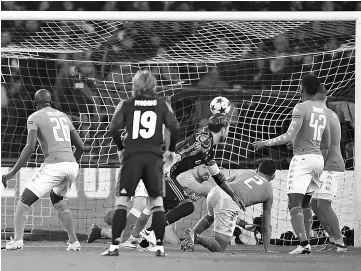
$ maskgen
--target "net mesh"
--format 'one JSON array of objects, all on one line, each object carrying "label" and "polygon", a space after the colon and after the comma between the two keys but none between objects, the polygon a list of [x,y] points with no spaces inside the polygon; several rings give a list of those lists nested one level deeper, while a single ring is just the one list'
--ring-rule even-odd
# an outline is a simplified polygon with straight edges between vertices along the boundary
[{"label": "net mesh", "polygon": [[[2,33],[7,32],[11,37],[11,42],[2,45],[2,131],[2,171],[13,165],[26,142],[26,119],[33,111],[32,97],[38,88],[48,88],[53,94],[54,106],[70,116],[86,146],[80,176],[66,197],[76,222],[77,233],[87,234],[92,223],[104,226],[103,213],[113,206],[114,186],[118,165],[116,148],[108,132],[110,120],[118,101],[131,95],[131,80],[138,69],[149,69],[158,77],[158,94],[170,98],[181,127],[182,139],[205,126],[210,115],[209,104],[213,97],[222,95],[228,98],[232,103],[230,132],[225,144],[217,146],[216,158],[227,176],[237,169],[255,169],[261,157],[270,156],[278,162],[279,170],[272,184],[275,198],[272,216],[273,244],[289,244],[292,237],[284,233],[292,231],[285,190],[286,171],[292,155],[286,146],[274,147],[256,153],[250,145],[254,140],[272,138],[287,130],[293,106],[300,101],[298,86],[303,75],[312,72],[322,80],[329,97],[329,106],[337,112],[342,123],[343,131],[342,151],[348,170],[333,205],[339,217],[341,226],[353,230],[353,198],[354,184],[353,161],[353,120],[355,81],[355,22],[260,21],[162,22],[120,21],[104,22],[54,21],[38,22],[38,29],[31,31],[13,21],[2,21]],[[22,169],[8,189],[2,190],[1,223],[2,233],[12,227],[15,207],[26,182],[43,160],[42,149],[38,148],[26,168]],[[63,230],[48,197],[44,197],[33,206],[26,229],[34,234],[38,230],[49,230],[48,236]],[[196,203],[196,213],[176,223],[177,232],[182,236],[184,228],[194,226],[206,211],[204,199]],[[262,212],[262,205],[257,205],[249,208],[240,218],[251,224]],[[325,239],[324,230],[315,222],[315,241],[320,242]],[[256,241],[252,233],[242,231],[241,241],[253,245]]]}]

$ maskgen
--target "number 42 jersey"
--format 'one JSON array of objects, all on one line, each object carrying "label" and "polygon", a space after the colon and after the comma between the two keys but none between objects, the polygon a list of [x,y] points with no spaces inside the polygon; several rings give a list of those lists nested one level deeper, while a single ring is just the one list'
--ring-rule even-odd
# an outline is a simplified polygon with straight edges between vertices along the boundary
[{"label": "number 42 jersey", "polygon": [[75,129],[68,116],[64,113],[51,107],[46,107],[37,111],[30,115],[27,121],[27,130],[37,130],[38,143],[39,142],[45,158],[44,163],[76,162],[75,161],[71,145],[70,131]]},{"label": "number 42 jersey", "polygon": [[126,156],[138,153],[145,153],[150,152],[162,156],[163,152],[162,148],[163,142],[163,123],[168,128],[178,125],[172,109],[162,98],[138,97],[134,97],[121,102],[116,109],[122,111],[124,118],[126,132],[123,139],[124,151],[124,156]]}]

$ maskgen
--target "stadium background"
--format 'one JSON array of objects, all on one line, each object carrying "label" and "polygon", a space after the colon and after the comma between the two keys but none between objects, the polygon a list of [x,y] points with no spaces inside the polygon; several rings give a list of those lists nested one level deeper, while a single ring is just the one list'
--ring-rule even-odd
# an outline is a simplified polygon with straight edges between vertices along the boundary
[{"label": "stadium background", "polygon": [[[255,168],[263,155],[277,160],[279,169],[286,169],[292,153],[284,147],[274,148],[258,153],[248,151],[249,142],[254,139],[282,133],[288,126],[287,117],[292,107],[299,99],[297,92],[299,78],[305,73],[316,70],[328,88],[331,100],[329,106],[339,115],[343,129],[342,150],[349,172],[339,196],[337,212],[344,215],[344,226],[352,227],[354,88],[354,56],[352,32],[352,24],[313,23],[306,26],[314,33],[309,35],[298,26],[279,25],[284,32],[258,38],[236,25],[223,25],[211,22],[131,22],[109,24],[105,22],[68,23],[33,21],[2,21],[2,48],[18,47],[25,40],[30,40],[30,46],[35,46],[31,42],[39,31],[53,39],[59,29],[68,35],[65,44],[85,44],[83,52],[59,51],[58,47],[51,53],[43,51],[35,55],[28,52],[2,51],[2,138],[2,172],[16,161],[26,141],[26,119],[33,111],[32,96],[38,88],[44,87],[52,91],[56,107],[67,113],[73,120],[88,148],[82,160],[82,174],[69,202],[77,222],[77,231],[81,234],[88,232],[90,225],[95,222],[103,226],[102,217],[104,212],[112,206],[112,187],[115,176],[114,169],[117,165],[116,150],[105,130],[115,106],[121,98],[126,98],[129,93],[132,74],[139,68],[150,68],[157,76],[159,83],[159,92],[171,101],[182,127],[182,138],[203,127],[209,115],[209,100],[217,95],[224,95],[233,102],[231,135],[227,144],[219,147],[217,154],[218,161],[225,169],[244,168]],[[269,10],[352,10],[360,8],[360,2],[312,2],[253,3],[247,2],[240,7],[239,3],[219,2],[209,6],[203,2],[125,2],[88,4],[84,2],[2,2],[2,8],[10,10],[89,10],[181,10]],[[32,238],[64,239],[59,222],[55,216],[48,198],[43,198],[35,205],[27,227],[33,233]],[[32,167],[41,163],[42,155],[38,148],[37,153],[11,186],[14,190],[2,191],[1,207],[2,215],[1,234],[11,231],[15,204],[19,197],[24,183],[33,173]],[[274,186],[279,195],[274,216],[277,232],[275,239],[290,228],[282,185],[285,173],[280,171]],[[89,50],[86,31],[107,37],[99,48]],[[202,216],[199,212],[176,224],[181,235],[184,227],[192,225]],[[198,52],[194,53],[195,48],[200,49],[213,61],[189,63]],[[243,218],[249,222],[260,214],[260,207],[256,206],[247,212]],[[174,53],[166,63],[154,65],[157,57],[170,51]],[[200,38],[193,48],[185,46],[178,51],[174,50],[180,44],[186,45],[193,37]],[[244,45],[257,45],[244,54]],[[248,32],[253,31],[262,25],[250,25]],[[176,61],[176,53],[180,53],[183,61]],[[200,202],[198,210],[204,211],[204,202]],[[273,113],[276,118],[270,116],[266,111]],[[271,130],[264,126],[275,126]],[[251,119],[250,125],[244,119]],[[251,128],[252,124],[261,126]]]}]

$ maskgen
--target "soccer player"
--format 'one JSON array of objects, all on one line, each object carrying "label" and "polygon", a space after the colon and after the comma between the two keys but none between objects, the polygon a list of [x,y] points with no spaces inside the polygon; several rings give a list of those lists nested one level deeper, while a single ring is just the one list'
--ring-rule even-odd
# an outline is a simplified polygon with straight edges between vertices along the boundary
[{"label": "soccer player", "polygon": [[[214,187],[209,193],[207,197],[207,208],[208,212],[196,225],[193,229],[187,229],[186,233],[189,237],[181,243],[181,249],[189,251],[194,251],[194,244],[199,244],[213,252],[224,252],[228,245],[233,235],[236,225],[238,217],[241,211],[240,207],[233,201],[231,197],[218,187]],[[245,205],[247,207],[263,202],[263,222],[264,248],[267,253],[269,248],[271,233],[271,212],[273,200],[273,191],[270,182],[275,176],[276,166],[272,160],[267,159],[261,162],[256,172],[252,171],[243,171],[232,176],[229,180],[229,184],[238,197],[242,198]],[[201,235],[201,233],[208,229],[214,222],[214,228],[215,236],[214,238]]]},{"label": "soccer player", "polygon": [[[133,78],[133,97],[118,104],[110,124],[110,131],[114,140],[123,156],[122,160],[123,164],[119,174],[119,184],[117,188],[117,197],[115,203],[115,207],[112,224],[112,243],[108,249],[100,255],[105,256],[115,256],[119,255],[119,239],[126,225],[127,209],[131,198],[134,194],[139,181],[142,179],[148,192],[151,210],[153,214],[153,225],[156,238],[156,245],[155,250],[157,256],[165,256],[163,242],[165,227],[165,215],[163,205],[162,193],[163,175],[163,152],[162,148],[163,140],[163,124],[171,131],[169,148],[164,155],[166,164],[172,163],[175,156],[174,152],[176,143],[179,137],[179,124],[175,117],[171,108],[166,102],[161,99],[156,97],[156,90],[157,82],[155,77],[148,71],[138,71]],[[126,134],[122,142],[120,130],[125,128]]]},{"label": "soccer player", "polygon": [[[326,107],[326,101],[327,99],[325,89],[322,87],[316,95],[315,100],[324,103],[325,109],[328,116],[331,140],[329,149],[324,150],[325,166],[320,178],[321,186],[319,190],[312,195],[311,206],[313,211],[316,215],[325,229],[329,236],[329,243],[319,250],[322,251],[329,251],[335,249],[339,252],[346,252],[347,248],[344,244],[338,218],[331,205],[334,198],[336,197],[338,182],[344,178],[345,164],[342,156],[340,147],[341,133],[341,128],[339,120],[336,114],[330,109]],[[311,226],[306,231],[311,231]]]},{"label": "soccer player", "polygon": [[[15,231],[14,239],[4,245],[6,250],[14,250],[23,249],[23,238],[25,226],[27,222],[30,208],[36,201],[50,191],[50,198],[53,205],[57,211],[59,218],[64,226],[69,236],[68,251],[79,251],[81,247],[76,235],[71,211],[63,200],[64,197],[74,181],[78,174],[79,167],[78,162],[83,152],[84,146],[77,132],[66,114],[51,107],[51,94],[46,89],[40,89],[35,94],[35,102],[37,111],[29,116],[27,123],[28,134],[27,138],[27,142],[17,162],[10,172],[2,176],[3,185],[7,188],[7,182],[14,177],[19,170],[24,166],[35,150],[37,140],[38,140],[44,155],[44,162],[32,178],[28,181],[17,206],[14,219]],[[73,154],[72,145],[74,145],[76,149]]]},{"label": "soccer player", "polygon": [[[315,101],[315,97],[321,86],[319,79],[313,75],[307,75],[302,78],[301,87],[302,103],[297,104],[293,110],[291,123],[286,133],[273,139],[253,143],[254,149],[259,149],[266,147],[281,145],[293,142],[294,155],[291,161],[287,179],[287,191],[289,202],[289,207],[291,218],[291,223],[294,230],[300,241],[300,245],[294,250],[289,254],[307,254],[311,253],[311,249],[305,228],[305,221],[312,219],[312,213],[309,207],[312,193],[318,190],[320,186],[319,179],[324,167],[324,160],[321,151],[321,139],[326,148],[329,148],[330,140],[328,118],[323,102]],[[304,215],[304,208],[307,212]]]}]

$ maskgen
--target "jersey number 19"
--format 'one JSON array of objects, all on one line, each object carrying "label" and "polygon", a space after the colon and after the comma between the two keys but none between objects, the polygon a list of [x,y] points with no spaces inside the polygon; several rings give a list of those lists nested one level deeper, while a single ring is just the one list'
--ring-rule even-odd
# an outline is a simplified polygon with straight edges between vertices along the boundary
[{"label": "jersey number 19", "polygon": [[[132,139],[137,139],[140,137],[144,139],[148,139],[154,136],[156,128],[157,116],[156,112],[150,111],[146,111],[142,113],[139,109],[134,112],[133,120],[133,124]],[[140,128],[141,125],[144,128]]]}]

